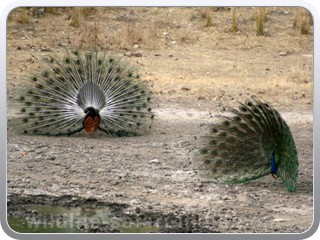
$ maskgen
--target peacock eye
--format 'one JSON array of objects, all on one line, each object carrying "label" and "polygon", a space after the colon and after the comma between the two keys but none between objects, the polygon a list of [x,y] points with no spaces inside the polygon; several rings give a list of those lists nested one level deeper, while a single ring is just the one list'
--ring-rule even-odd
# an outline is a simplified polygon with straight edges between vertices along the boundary
[{"label": "peacock eye", "polygon": [[251,101],[247,101],[247,105],[251,107],[253,106],[253,103]]}]

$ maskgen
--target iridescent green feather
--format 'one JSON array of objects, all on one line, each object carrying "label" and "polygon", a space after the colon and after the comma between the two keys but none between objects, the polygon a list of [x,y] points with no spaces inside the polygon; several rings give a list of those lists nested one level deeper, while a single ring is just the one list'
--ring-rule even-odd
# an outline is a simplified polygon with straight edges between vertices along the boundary
[{"label": "iridescent green feather", "polygon": [[245,103],[241,103],[238,109],[229,108],[229,115],[220,116],[220,122],[210,127],[210,132],[206,138],[207,142],[205,147],[201,151],[204,160],[202,166],[210,179],[215,182],[228,183],[242,183],[268,175],[271,171],[271,161],[272,151],[276,156],[276,165],[278,169],[277,174],[282,180],[289,191],[295,191],[298,174],[298,162],[297,153],[293,137],[287,124],[278,112],[268,104],[263,103],[255,98],[253,98]]}]

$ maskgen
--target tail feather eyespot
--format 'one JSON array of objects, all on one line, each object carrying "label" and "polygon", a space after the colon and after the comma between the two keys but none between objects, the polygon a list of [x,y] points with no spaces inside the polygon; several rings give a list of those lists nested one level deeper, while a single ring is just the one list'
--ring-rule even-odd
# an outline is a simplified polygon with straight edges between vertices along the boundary
[{"label": "tail feather eyespot", "polygon": [[[26,119],[28,119],[28,123],[23,124],[24,130],[33,127],[27,132],[54,136],[59,135],[70,135],[78,131],[85,130],[85,132],[94,133],[97,129],[101,129],[108,134],[114,132],[121,132],[121,137],[126,134],[131,136],[146,132],[150,127],[154,116],[150,103],[151,97],[146,84],[140,80],[140,76],[131,66],[119,58],[103,53],[101,53],[97,50],[82,52],[76,50],[70,52],[66,51],[66,55],[62,57],[51,57],[49,61],[45,63],[44,67],[37,70],[31,77],[31,81],[28,81],[28,85],[24,91],[26,95],[18,97],[19,103],[24,105],[20,107],[20,113]],[[96,119],[95,115],[86,116],[84,110],[89,107],[94,108],[97,112],[101,112],[100,119]],[[135,79],[138,75],[139,79]]]}]

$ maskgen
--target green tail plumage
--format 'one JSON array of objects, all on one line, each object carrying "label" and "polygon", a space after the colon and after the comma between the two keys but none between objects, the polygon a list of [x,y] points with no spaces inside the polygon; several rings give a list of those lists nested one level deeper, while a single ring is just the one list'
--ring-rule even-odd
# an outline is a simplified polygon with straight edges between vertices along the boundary
[{"label": "green tail plumage", "polygon": [[45,66],[33,75],[28,83],[19,95],[18,103],[20,110],[21,122],[18,126],[19,129],[26,133],[46,135],[69,135],[83,130],[92,133],[98,129],[108,134],[119,136],[128,136],[141,134],[148,130],[152,122],[154,116],[151,110],[150,104],[151,100],[150,93],[147,86],[140,78],[139,74],[136,73],[132,67],[119,58],[103,53],[96,51],[82,52],[76,51],[71,52],[67,51],[64,57],[60,58],[51,58]]},{"label": "green tail plumage", "polygon": [[220,116],[221,121],[211,127],[207,145],[200,151],[204,156],[203,166],[213,180],[217,182],[232,183],[242,183],[251,180],[256,179],[271,173],[271,165],[272,155],[274,152],[275,168],[272,172],[281,178],[288,191],[295,191],[298,177],[298,161],[296,148],[293,137],[287,124],[278,112],[267,103],[263,103],[255,98],[252,99],[243,104],[241,103],[238,109],[229,108],[230,115]]}]

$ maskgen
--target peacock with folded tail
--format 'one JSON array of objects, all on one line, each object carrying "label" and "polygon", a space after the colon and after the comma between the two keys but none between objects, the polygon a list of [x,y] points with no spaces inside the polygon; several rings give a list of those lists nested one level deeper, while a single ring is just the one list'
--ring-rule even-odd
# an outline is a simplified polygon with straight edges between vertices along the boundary
[{"label": "peacock with folded tail", "polygon": [[288,191],[292,192],[296,190],[296,184],[298,177],[298,161],[297,152],[294,140],[289,127],[278,111],[273,108],[270,104],[262,102],[255,97],[253,97],[244,103],[240,103],[238,108],[226,108],[228,114],[220,115],[219,117],[220,121],[210,126],[210,132],[207,137],[206,145],[201,151],[204,157],[202,166],[207,176],[215,182],[226,183],[242,183],[262,177],[271,173],[274,178],[278,177],[281,179]]},{"label": "peacock with folded tail", "polygon": [[20,107],[21,123],[17,127],[25,133],[56,136],[74,134],[83,130],[90,134],[100,130],[110,135],[121,136],[132,136],[144,134],[151,126],[154,116],[152,112],[150,92],[146,83],[140,79],[140,75],[127,63],[122,59],[97,50],[85,52],[75,51],[65,51],[64,57],[50,57],[43,68],[33,74],[19,96],[18,103]]}]

